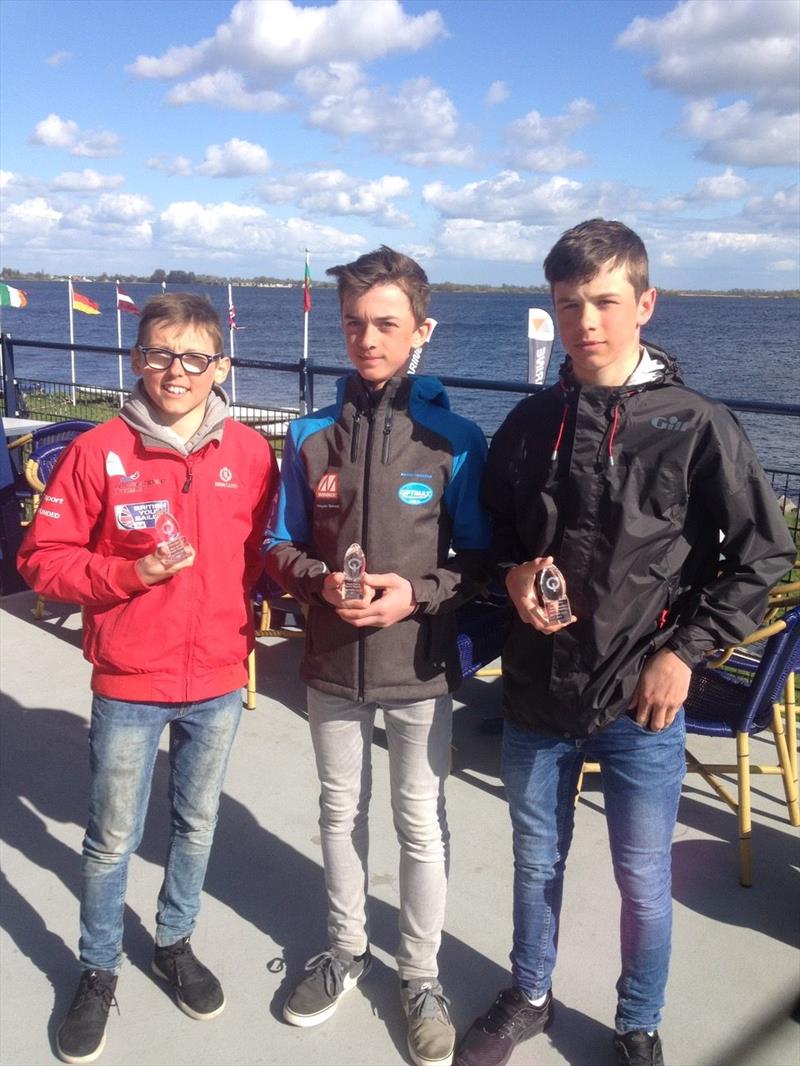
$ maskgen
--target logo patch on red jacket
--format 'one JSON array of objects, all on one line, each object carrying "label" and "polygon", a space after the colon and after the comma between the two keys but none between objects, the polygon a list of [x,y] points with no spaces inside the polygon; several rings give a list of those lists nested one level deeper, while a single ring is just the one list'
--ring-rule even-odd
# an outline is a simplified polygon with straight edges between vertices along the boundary
[{"label": "logo patch on red jacket", "polygon": [[339,500],[339,474],[335,472],[328,472],[322,476],[316,486],[315,495],[316,499],[321,500]]}]

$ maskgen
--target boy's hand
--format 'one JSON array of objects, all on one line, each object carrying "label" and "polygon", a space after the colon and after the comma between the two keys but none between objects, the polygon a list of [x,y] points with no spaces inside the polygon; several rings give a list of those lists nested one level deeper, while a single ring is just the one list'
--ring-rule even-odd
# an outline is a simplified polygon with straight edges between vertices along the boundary
[{"label": "boy's hand", "polygon": [[568,622],[552,624],[548,622],[543,608],[539,605],[534,586],[534,580],[537,573],[554,562],[552,556],[534,558],[509,570],[506,577],[506,588],[520,618],[524,623],[533,625],[539,631],[546,634],[554,633],[577,620],[573,614]]},{"label": "boy's hand", "polygon": [[136,561],[135,567],[139,577],[145,585],[151,586],[160,582],[184,569],[193,566],[196,556],[195,549],[186,541],[185,547],[189,554],[183,559],[177,562],[170,562],[169,550],[166,544],[159,544],[154,552],[142,557]]},{"label": "boy's hand", "polygon": [[[335,608],[339,617],[356,627],[372,627],[385,628],[409,616],[417,607],[412,587],[406,579],[394,573],[375,575],[365,573],[363,577],[364,595],[360,600],[343,600],[341,589],[344,579],[342,574],[327,575],[323,588],[323,595]],[[329,577],[341,579],[339,583],[338,601],[334,602],[333,590],[329,596],[325,588]],[[335,589],[335,582],[330,583]]]},{"label": "boy's hand", "polygon": [[684,702],[688,693],[692,670],[674,652],[666,648],[662,648],[646,661],[627,709],[636,709],[636,720],[639,725],[657,733],[670,725]]}]

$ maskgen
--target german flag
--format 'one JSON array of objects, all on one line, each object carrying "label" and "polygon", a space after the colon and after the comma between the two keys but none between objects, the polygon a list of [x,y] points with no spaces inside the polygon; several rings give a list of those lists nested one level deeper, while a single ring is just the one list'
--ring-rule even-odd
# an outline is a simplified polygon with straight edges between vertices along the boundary
[{"label": "german flag", "polygon": [[81,294],[73,289],[72,304],[73,310],[92,315],[97,315],[101,313],[99,304],[90,298]]}]

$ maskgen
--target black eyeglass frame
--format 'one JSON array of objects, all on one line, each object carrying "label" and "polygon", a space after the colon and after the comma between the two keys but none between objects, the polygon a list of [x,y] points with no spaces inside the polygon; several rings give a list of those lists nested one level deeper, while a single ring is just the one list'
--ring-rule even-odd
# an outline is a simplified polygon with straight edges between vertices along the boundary
[{"label": "black eyeglass frame", "polygon": [[[207,371],[211,363],[225,357],[223,353],[208,355],[204,353],[192,351],[181,353],[177,353],[160,346],[143,346],[136,344],[138,349],[142,355],[147,366],[151,369],[162,371],[169,370],[176,358],[180,361],[181,365],[186,373],[193,376],[199,376]],[[148,359],[149,352],[162,352],[170,357],[169,363],[165,366],[153,366]],[[203,358],[207,364],[202,369],[192,368],[183,361],[188,355],[197,359]]]}]

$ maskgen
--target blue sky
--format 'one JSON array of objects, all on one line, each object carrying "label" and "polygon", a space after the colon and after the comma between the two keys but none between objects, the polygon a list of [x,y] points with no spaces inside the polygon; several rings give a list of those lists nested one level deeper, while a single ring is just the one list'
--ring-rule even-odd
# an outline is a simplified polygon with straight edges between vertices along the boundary
[{"label": "blue sky", "polygon": [[638,230],[649,247],[654,283],[673,288],[792,288],[800,286],[799,216],[800,76],[798,0],[439,0],[346,0],[314,4],[288,0],[137,0],[4,0],[0,7],[2,42],[2,264],[57,273],[150,272],[157,267],[230,275],[301,276],[303,248],[312,250],[312,276],[385,242],[419,257],[433,281],[541,284],[543,257],[562,230],[589,216],[618,217]]}]

